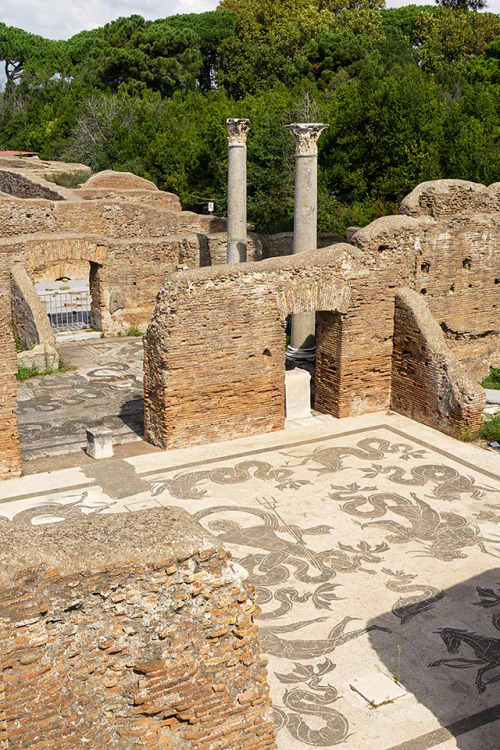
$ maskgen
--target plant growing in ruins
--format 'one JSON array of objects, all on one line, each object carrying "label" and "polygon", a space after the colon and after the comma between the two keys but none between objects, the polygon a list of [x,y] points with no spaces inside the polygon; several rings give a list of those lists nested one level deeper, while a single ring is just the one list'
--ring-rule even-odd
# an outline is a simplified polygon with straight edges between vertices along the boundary
[{"label": "plant growing in ruins", "polygon": [[79,170],[64,172],[59,172],[46,175],[46,180],[54,183],[60,186],[71,189],[77,188],[82,183],[86,182],[92,174],[92,170],[84,170]]},{"label": "plant growing in ruins", "polygon": [[493,416],[486,419],[481,429],[480,436],[484,439],[490,441],[495,441],[500,442],[500,413]]},{"label": "plant growing in ruins", "polygon": [[479,384],[484,388],[500,390],[500,368],[491,367],[489,375]]},{"label": "plant growing in ruins", "polygon": [[142,336],[144,335],[144,331],[143,331],[135,324],[131,324],[127,330],[126,336],[133,336],[137,337]]}]

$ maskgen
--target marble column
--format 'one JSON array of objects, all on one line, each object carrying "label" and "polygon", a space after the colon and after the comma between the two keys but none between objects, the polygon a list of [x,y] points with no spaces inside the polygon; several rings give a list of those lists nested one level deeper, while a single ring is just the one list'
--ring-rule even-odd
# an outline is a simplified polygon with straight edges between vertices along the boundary
[{"label": "marble column", "polygon": [[228,180],[227,263],[231,264],[245,262],[247,257],[247,201],[246,192],[247,188],[246,167],[246,139],[249,128],[249,119],[232,118],[226,120],[228,139]]},{"label": "marble column", "polygon": [[[299,253],[317,248],[317,159],[318,149],[317,142],[321,133],[328,125],[317,123],[295,123],[284,127],[290,132],[294,139],[296,148],[295,159],[295,188],[293,254]],[[291,340],[287,352],[287,358],[294,360],[313,360],[315,356],[315,312],[292,314],[291,329]]]}]

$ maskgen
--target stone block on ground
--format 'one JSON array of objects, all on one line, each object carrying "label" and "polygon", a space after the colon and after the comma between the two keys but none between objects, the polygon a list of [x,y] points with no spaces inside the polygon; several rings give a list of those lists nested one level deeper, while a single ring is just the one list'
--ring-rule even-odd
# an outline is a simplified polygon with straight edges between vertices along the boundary
[{"label": "stone block on ground", "polygon": [[310,373],[305,370],[298,368],[286,372],[285,377],[286,403],[286,420],[309,418],[311,416],[310,403],[310,382],[311,378]]},{"label": "stone block on ground", "polygon": [[99,426],[99,427],[90,428],[86,430],[87,442],[87,452],[92,458],[97,459],[109,458],[113,456],[112,430],[106,427]]},{"label": "stone block on ground", "polygon": [[500,390],[496,389],[485,389],[486,400],[487,404],[500,404]]}]

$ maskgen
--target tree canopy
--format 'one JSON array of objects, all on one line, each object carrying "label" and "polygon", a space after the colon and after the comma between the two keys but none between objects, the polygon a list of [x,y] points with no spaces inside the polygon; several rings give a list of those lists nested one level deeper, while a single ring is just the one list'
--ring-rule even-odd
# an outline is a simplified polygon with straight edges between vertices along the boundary
[{"label": "tree canopy", "polygon": [[330,125],[320,140],[318,211],[320,230],[342,232],[348,224],[364,225],[377,216],[395,211],[400,198],[423,180],[458,178],[489,184],[500,179],[500,16],[459,7],[413,5],[398,9],[380,9],[381,0],[275,0],[224,0],[217,11],[146,21],[138,15],[118,19],[96,30],[81,32],[65,42],[55,42],[0,23],[0,56],[8,63],[9,79],[0,100],[0,148],[38,151],[42,157],[82,161],[96,170],[109,168],[134,172],[179,195],[185,208],[205,211],[207,200],[215,200],[217,213],[225,213],[227,156],[226,117],[250,117],[251,128],[248,140],[248,217],[260,230],[277,231],[293,228],[293,141],[282,125],[298,119],[322,120]]}]

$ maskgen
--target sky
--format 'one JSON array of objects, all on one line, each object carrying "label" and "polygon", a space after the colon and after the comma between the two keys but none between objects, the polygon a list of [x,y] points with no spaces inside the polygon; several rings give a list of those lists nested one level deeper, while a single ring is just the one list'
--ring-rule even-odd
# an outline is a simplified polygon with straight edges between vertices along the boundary
[{"label": "sky", "polygon": [[[66,39],[82,30],[96,28],[121,16],[140,15],[146,19],[151,20],[181,13],[198,13],[215,9],[219,0],[134,0],[80,0],[1,0],[0,21],[9,26],[14,26],[51,39]],[[401,7],[411,3],[405,0],[386,0],[386,7]],[[489,0],[488,11],[500,14],[500,0]],[[433,0],[414,0],[416,4],[433,4]]]}]

